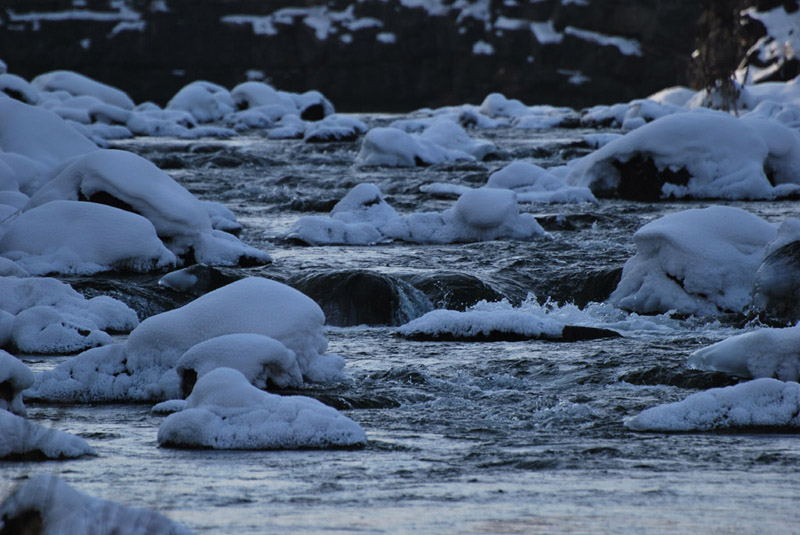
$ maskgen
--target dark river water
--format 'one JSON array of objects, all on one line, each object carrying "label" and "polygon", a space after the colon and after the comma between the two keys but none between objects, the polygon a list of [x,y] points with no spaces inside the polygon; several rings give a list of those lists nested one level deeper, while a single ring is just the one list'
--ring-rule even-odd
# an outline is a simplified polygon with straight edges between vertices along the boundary
[{"label": "dark river water", "polygon": [[[489,173],[518,158],[549,167],[588,152],[579,142],[589,129],[538,132],[505,130],[471,132],[495,142],[502,151],[493,161],[404,169],[365,168],[355,162],[360,143],[307,144],[300,141],[272,141],[257,133],[230,140],[193,141],[141,139],[118,144],[154,161],[200,198],[222,202],[236,213],[244,228],[242,240],[268,251],[275,261],[269,266],[238,270],[242,274],[289,280],[299,274],[362,270],[403,278],[446,272],[475,275],[517,304],[530,292],[554,314],[576,323],[616,329],[623,338],[567,343],[538,341],[485,343],[415,342],[393,336],[394,325],[327,327],[329,349],[347,360],[343,382],[309,387],[303,392],[336,406],[365,429],[369,442],[365,449],[320,451],[201,451],[158,448],[155,437],[163,416],[151,414],[149,405],[57,406],[27,402],[29,418],[85,437],[99,456],[68,462],[0,463],[0,492],[7,494],[21,477],[40,472],[55,472],[82,492],[131,505],[157,509],[201,534],[346,534],[357,533],[488,534],[800,534],[800,439],[797,435],[743,433],[645,434],[628,431],[622,421],[653,405],[681,399],[698,390],[728,384],[723,376],[687,370],[687,356],[696,349],[742,331],[738,319],[709,320],[628,314],[606,304],[564,305],[577,281],[589,273],[618,269],[636,250],[631,237],[640,226],[665,214],[712,203],[637,203],[620,201],[567,205],[521,205],[548,227],[549,236],[525,242],[502,241],[468,244],[301,247],[282,238],[300,216],[326,212],[355,184],[371,181],[381,189],[386,200],[400,213],[444,210],[455,202],[421,193],[418,186],[441,181],[478,187]],[[797,213],[792,202],[731,203],[774,222]],[[49,369],[68,357],[25,358],[34,370]],[[395,117],[369,117],[370,125],[384,124]],[[424,311],[412,307],[402,312],[410,318]],[[539,306],[531,296],[526,306]]]}]

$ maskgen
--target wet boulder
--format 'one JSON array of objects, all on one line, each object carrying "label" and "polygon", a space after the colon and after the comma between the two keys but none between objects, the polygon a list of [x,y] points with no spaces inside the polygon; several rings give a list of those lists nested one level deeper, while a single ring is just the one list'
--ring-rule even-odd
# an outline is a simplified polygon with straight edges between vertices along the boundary
[{"label": "wet boulder", "polygon": [[793,241],[779,247],[768,254],[756,273],[753,295],[753,305],[756,312],[761,316],[762,320],[781,325],[795,324],[800,318],[800,241]]},{"label": "wet boulder", "polygon": [[443,308],[462,311],[482,300],[489,301],[498,301],[506,297],[490,284],[473,275],[455,272],[439,272],[413,275],[406,278],[408,282],[424,293],[436,308]]},{"label": "wet boulder", "polygon": [[339,271],[307,274],[290,281],[290,285],[313,299],[324,311],[328,324],[336,326],[371,325],[400,325],[431,310],[431,304],[425,294],[407,282],[390,275],[363,270]]}]

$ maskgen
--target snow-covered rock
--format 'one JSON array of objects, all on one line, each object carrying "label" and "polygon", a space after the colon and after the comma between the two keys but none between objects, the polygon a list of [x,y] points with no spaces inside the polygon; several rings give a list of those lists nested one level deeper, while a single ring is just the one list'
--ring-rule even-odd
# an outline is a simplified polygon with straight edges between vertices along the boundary
[{"label": "snow-covered rock", "polygon": [[19,529],[18,533],[28,533],[29,526],[35,526],[33,532],[41,535],[80,534],[153,535],[191,535],[192,531],[151,510],[129,507],[114,502],[93,498],[75,490],[65,482],[54,475],[40,474],[29,479],[15,490],[0,506],[0,531]]},{"label": "snow-covered rock", "polygon": [[[27,460],[76,458],[86,455],[95,455],[94,451],[84,439],[59,430],[47,428],[4,410],[0,410],[0,427],[3,431],[0,435],[0,459],[20,459]],[[4,518],[2,512],[4,508],[0,505],[0,528]]]},{"label": "snow-covered rock", "polygon": [[240,263],[265,263],[270,261],[269,255],[242,243],[234,236],[214,230],[208,209],[186,189],[149,161],[130,152],[117,150],[97,150],[73,161],[31,198],[27,209],[56,200],[86,200],[119,207],[143,216],[151,222],[162,241],[177,257],[186,257],[202,264],[233,265]]},{"label": "snow-covered rock", "polygon": [[27,104],[36,105],[39,101],[39,95],[37,90],[24,79],[16,75],[7,73],[0,74],[0,93],[4,93],[8,96]]},{"label": "snow-covered rock", "polygon": [[396,331],[398,335],[414,340],[454,341],[510,341],[536,339],[555,341],[573,341],[604,338],[620,337],[619,333],[610,329],[596,326],[596,319],[577,311],[577,307],[570,305],[563,308],[540,305],[532,294],[518,306],[513,306],[505,299],[495,302],[481,301],[463,311],[442,309],[429,312],[401,326]]},{"label": "snow-covered rock", "polygon": [[0,412],[7,411],[22,417],[26,415],[23,399],[21,393],[33,384],[34,380],[33,374],[29,368],[25,364],[15,357],[0,349]]},{"label": "snow-covered rock", "polygon": [[[53,112],[24,104],[15,99],[0,97],[0,150],[7,153],[16,153],[48,168],[58,165],[66,160],[99,149],[96,145],[70,127],[66,122]],[[22,187],[23,193],[31,194],[33,190]]]},{"label": "snow-covered rock", "polygon": [[784,172],[784,168],[793,169],[796,164],[792,155],[800,146],[795,136],[780,143],[775,139],[772,144],[776,168],[781,170],[781,179],[792,183],[775,188],[763,170],[771,151],[762,133],[774,136],[773,130],[752,127],[749,123],[726,114],[707,111],[669,115],[656,120],[608,143],[589,155],[575,162],[565,180],[568,185],[589,187],[597,196],[611,196],[650,201],[667,198],[769,199],[800,191],[800,169],[795,169],[795,175]]},{"label": "snow-covered rock", "polygon": [[65,91],[74,96],[91,96],[112,105],[129,110],[134,108],[134,103],[126,93],[109,85],[99,82],[79,73],[64,70],[45,73],[36,77],[31,81],[31,85],[40,91]]},{"label": "snow-covered rock", "polygon": [[29,353],[69,353],[104,344],[110,343],[111,338],[105,331],[127,332],[139,325],[136,313],[126,305],[108,296],[98,296],[87,300],[68,285],[51,278],[34,278],[0,277],[0,310],[6,320],[0,320],[0,326],[8,323],[8,341],[21,351]]},{"label": "snow-covered rock", "polygon": [[624,309],[644,313],[660,313],[674,310],[680,313],[702,315],[714,315],[723,312],[742,312],[749,303],[756,272],[764,257],[764,248],[776,235],[776,226],[738,208],[718,206],[702,209],[692,209],[668,215],[645,225],[633,235],[638,252],[626,262],[620,282],[609,300]]},{"label": "snow-covered rock", "polygon": [[724,388],[717,388],[694,394],[681,401],[651,408],[624,422],[627,428],[635,431],[670,432],[707,431],[719,429],[745,428],[800,428],[800,384],[793,382],[784,382],[769,378],[763,378]]},{"label": "snow-covered rock", "polygon": [[220,120],[230,113],[235,112],[235,103],[230,93],[223,87],[206,81],[195,81],[183,87],[167,104],[166,108],[170,110],[178,110],[190,113],[198,123],[204,123]]},{"label": "snow-covered rock", "polygon": [[228,368],[218,368],[201,377],[186,401],[186,408],[166,418],[159,429],[157,439],[161,446],[198,447],[221,449],[285,449],[363,446],[366,442],[366,435],[360,426],[334,409],[310,398],[298,396],[284,397],[265,392],[251,385],[239,371]]},{"label": "snow-covered rock", "polygon": [[541,167],[524,161],[515,161],[490,176],[486,185],[490,188],[510,189],[517,194],[517,202],[524,203],[555,203],[598,202],[589,188],[569,186]]},{"label": "snow-covered rock", "polygon": [[523,103],[516,99],[509,99],[499,93],[491,93],[485,97],[479,108],[481,113],[490,117],[515,117],[523,115],[529,110]]},{"label": "snow-covered rock", "polygon": [[694,367],[706,370],[720,371],[747,378],[771,377],[784,381],[798,381],[800,377],[800,327],[794,327],[777,329],[765,328],[735,336],[709,346],[693,353],[689,359],[689,364]]},{"label": "snow-covered rock", "polygon": [[101,204],[58,200],[38,206],[19,215],[10,225],[0,240],[0,255],[15,261],[31,275],[46,275],[54,273],[76,275],[86,275],[109,271],[128,271],[141,272],[156,271],[174,267],[177,258],[160,241],[152,224],[140,215]]},{"label": "snow-covered rock", "polygon": [[309,142],[350,141],[355,140],[358,136],[367,132],[368,128],[364,122],[354,117],[350,117],[339,115],[330,115],[321,120],[310,124],[306,129],[303,136],[304,141]]},{"label": "snow-covered rock", "polygon": [[383,200],[377,187],[371,184],[359,184],[334,208],[330,218],[311,216],[300,218],[290,230],[286,237],[314,245],[340,244],[367,245],[383,241],[397,240],[415,243],[452,243],[481,241],[499,239],[529,239],[543,235],[544,231],[531,214],[519,214],[515,193],[509,190],[489,188],[467,189],[459,198],[453,207],[441,213],[416,213],[406,216],[400,216]]},{"label": "snow-covered rock", "polygon": [[323,382],[339,378],[345,361],[338,355],[326,353],[327,343],[322,331],[325,318],[321,309],[309,298],[296,290],[275,281],[258,278],[247,278],[230,284],[206,294],[184,306],[146,319],[130,335],[125,344],[115,344],[87,351],[37,376],[34,386],[24,394],[29,398],[68,401],[158,400],[178,398],[180,394],[180,379],[176,370],[179,359],[191,348],[202,342],[225,335],[250,333],[274,338],[295,354],[299,368],[305,380]]},{"label": "snow-covered rock", "polygon": [[224,367],[234,369],[242,373],[253,386],[266,390],[268,382],[281,388],[302,386],[303,380],[295,353],[273,338],[258,334],[240,333],[220,336],[198,343],[185,352],[177,361],[176,370],[181,380],[181,390],[183,397],[190,393],[196,380],[215,369]]},{"label": "snow-covered rock", "polygon": [[781,223],[774,240],[767,245],[763,262],[756,273],[753,292],[753,306],[766,320],[784,325],[793,324],[800,320],[800,219],[791,219]]},{"label": "snow-covered rock", "polygon": [[409,167],[420,165],[433,165],[447,162],[480,160],[497,149],[492,143],[471,139],[459,125],[448,119],[443,118],[432,121],[421,134],[410,134],[398,128],[390,127],[377,127],[369,131],[364,138],[358,159],[362,164],[370,166]]}]

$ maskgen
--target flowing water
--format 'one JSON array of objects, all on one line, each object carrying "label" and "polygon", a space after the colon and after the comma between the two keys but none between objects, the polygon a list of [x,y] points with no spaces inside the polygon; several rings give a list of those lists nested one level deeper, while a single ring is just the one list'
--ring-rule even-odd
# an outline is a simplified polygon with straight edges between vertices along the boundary
[{"label": "flowing water", "polygon": [[[299,216],[328,211],[354,184],[373,181],[399,213],[444,210],[455,202],[422,194],[418,186],[438,181],[476,186],[485,182],[488,173],[520,157],[550,167],[589,151],[577,143],[587,130],[532,132],[503,130],[472,133],[494,140],[502,150],[495,161],[406,169],[363,168],[354,163],[359,143],[305,144],[301,141],[271,141],[257,133],[228,141],[133,140],[119,145],[153,159],[200,198],[221,201],[234,211],[245,228],[241,238],[273,255],[273,265],[237,271],[286,280],[299,273],[368,270],[401,278],[417,274],[461,272],[477,276],[518,304],[530,291],[554,313],[577,321],[617,329],[623,338],[569,343],[535,341],[482,343],[414,342],[393,336],[393,326],[327,327],[329,350],[346,358],[346,380],[301,391],[335,406],[364,427],[370,441],[364,449],[319,451],[222,451],[162,449],[155,444],[161,416],[150,414],[150,405],[54,405],[27,403],[30,419],[86,437],[99,456],[72,462],[0,463],[0,492],[7,494],[26,475],[53,471],[84,493],[136,506],[155,508],[201,534],[325,533],[538,534],[619,534],[800,533],[800,441],[796,435],[743,433],[636,434],[623,427],[623,420],[652,405],[678,400],[698,390],[730,383],[729,377],[687,370],[685,363],[690,352],[740,331],[735,319],[712,321],[662,316],[640,318],[599,303],[580,309],[563,303],[574,281],[589,272],[619,268],[636,250],[630,236],[642,225],[665,214],[710,203],[640,203],[601,200],[600,204],[522,206],[548,224],[551,236],[527,242],[499,241],[472,244],[299,247],[281,238]],[[733,203],[771,221],[784,220],[796,210],[791,202]],[[49,369],[68,356],[25,358],[34,370]],[[369,117],[371,125],[385,124],[392,117]]]}]

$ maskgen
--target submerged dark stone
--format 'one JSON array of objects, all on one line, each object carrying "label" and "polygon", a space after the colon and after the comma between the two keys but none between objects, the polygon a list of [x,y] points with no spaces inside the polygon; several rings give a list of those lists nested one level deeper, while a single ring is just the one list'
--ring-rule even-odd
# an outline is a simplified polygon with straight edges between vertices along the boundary
[{"label": "submerged dark stone", "polygon": [[290,280],[286,283],[312,298],[323,309],[328,324],[336,326],[371,325],[401,325],[430,310],[432,306],[424,294],[405,281],[390,275],[363,270],[337,271],[304,275]]},{"label": "submerged dark stone", "polygon": [[412,285],[423,292],[433,304],[435,308],[441,308],[462,311],[482,300],[491,302],[502,300],[505,296],[490,284],[473,275],[455,272],[440,272],[428,274],[417,274],[406,278]]},{"label": "submerged dark stone", "polygon": [[783,326],[794,324],[800,319],[800,241],[795,241],[781,247],[769,254],[760,267],[756,274],[753,295],[753,305],[761,320],[767,323]]},{"label": "submerged dark stone", "polygon": [[667,183],[679,186],[686,186],[691,176],[684,167],[674,172],[670,168],[658,169],[651,158],[637,154],[624,163],[617,160],[612,163],[620,173],[620,181],[615,195],[622,199],[647,202],[654,202],[662,199],[662,187]]},{"label": "submerged dark stone", "polygon": [[708,389],[735,385],[741,382],[738,378],[723,372],[712,372],[689,369],[683,367],[673,368],[661,366],[655,366],[650,368],[628,372],[619,377],[619,381],[625,382],[636,385],[663,385],[689,389],[707,390]]}]

